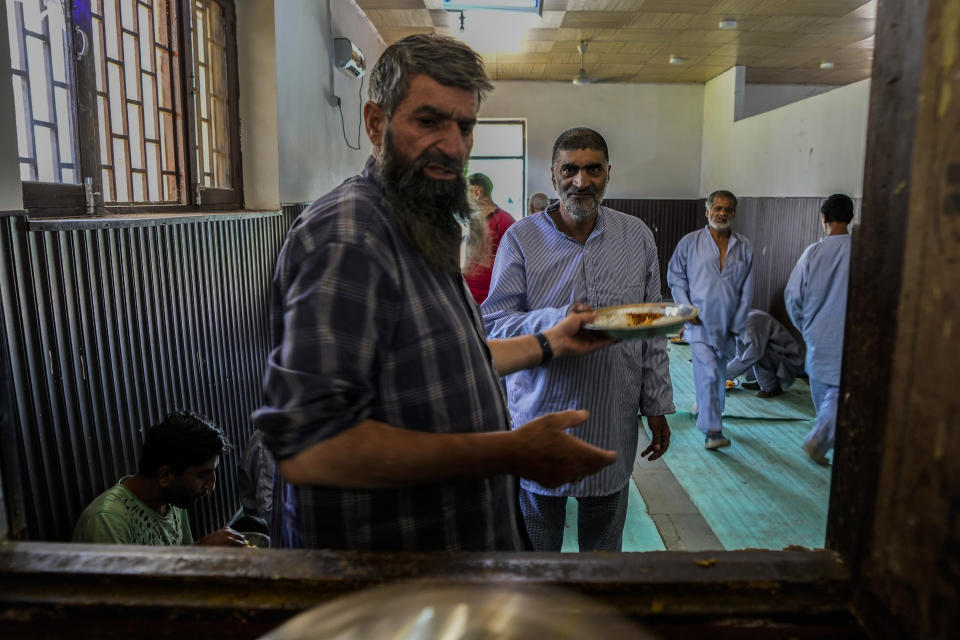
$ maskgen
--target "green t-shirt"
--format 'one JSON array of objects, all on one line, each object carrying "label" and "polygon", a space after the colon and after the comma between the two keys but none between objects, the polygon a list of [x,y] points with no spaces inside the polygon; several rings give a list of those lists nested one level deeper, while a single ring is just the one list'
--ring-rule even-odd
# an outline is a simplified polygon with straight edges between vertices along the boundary
[{"label": "green t-shirt", "polygon": [[170,505],[166,516],[162,516],[139,499],[123,484],[126,477],[97,497],[81,514],[75,527],[72,538],[72,542],[126,544],[164,546],[194,544],[186,509]]}]

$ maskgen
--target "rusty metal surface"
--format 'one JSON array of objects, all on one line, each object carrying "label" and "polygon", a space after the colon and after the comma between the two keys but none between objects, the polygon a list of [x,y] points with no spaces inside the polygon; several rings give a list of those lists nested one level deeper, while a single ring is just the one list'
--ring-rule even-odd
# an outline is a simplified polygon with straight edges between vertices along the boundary
[{"label": "rusty metal surface", "polygon": [[27,616],[32,624],[53,627],[72,619],[93,619],[110,611],[109,620],[181,620],[199,624],[212,621],[260,621],[268,629],[296,612],[358,589],[400,581],[558,586],[590,596],[635,619],[655,618],[660,625],[712,624],[718,619],[764,619],[797,625],[801,611],[817,624],[848,624],[849,572],[837,555],[830,552],[748,551],[712,553],[574,554],[393,553],[132,547],[30,543],[0,544],[0,630]]}]

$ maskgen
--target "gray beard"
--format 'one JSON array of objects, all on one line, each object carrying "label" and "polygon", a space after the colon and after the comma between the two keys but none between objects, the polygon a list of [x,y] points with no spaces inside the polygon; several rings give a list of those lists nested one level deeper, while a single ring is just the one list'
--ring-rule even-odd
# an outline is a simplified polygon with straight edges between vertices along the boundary
[{"label": "gray beard", "polygon": [[595,202],[591,205],[567,197],[569,194],[578,192],[577,188],[569,188],[566,192],[558,194],[564,206],[564,210],[572,217],[577,224],[581,224],[587,221],[590,217],[596,213],[604,197],[606,184],[605,183],[601,189],[591,189],[595,196]]},{"label": "gray beard", "polygon": [[576,223],[581,224],[588,220],[598,209],[599,203],[593,206],[587,205],[574,200],[575,201],[564,201],[564,207],[567,213],[574,219]]},{"label": "gray beard", "polygon": [[[460,164],[439,152],[426,152],[409,167],[396,153],[387,128],[381,153],[376,162],[376,170],[388,208],[397,221],[404,236],[427,265],[444,273],[458,275],[460,271],[461,218],[469,213],[466,181]],[[457,178],[448,181],[434,180],[423,175],[423,167],[432,162],[442,163],[455,171]]]}]

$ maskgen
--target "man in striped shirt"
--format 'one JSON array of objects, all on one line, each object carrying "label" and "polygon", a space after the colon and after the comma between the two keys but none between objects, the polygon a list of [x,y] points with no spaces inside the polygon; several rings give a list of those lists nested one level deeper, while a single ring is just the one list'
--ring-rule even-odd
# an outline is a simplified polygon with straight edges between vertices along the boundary
[{"label": "man in striped shirt", "polygon": [[364,105],[364,121],[374,152],[363,171],[315,202],[292,225],[278,259],[272,290],[272,343],[263,383],[263,404],[252,416],[296,495],[295,531],[306,546],[316,548],[406,550],[520,550],[514,474],[553,486],[586,476],[612,463],[617,454],[592,447],[563,431],[586,420],[586,412],[570,411],[541,416],[512,431],[498,376],[560,356],[589,352],[605,344],[580,335],[580,327],[596,314],[576,314],[537,334],[486,342],[478,311],[461,275],[459,262],[460,218],[468,212],[463,168],[469,156],[480,100],[491,87],[478,55],[459,41],[440,36],[416,34],[389,46],[371,72],[369,101]]},{"label": "man in striped shirt", "polygon": [[[560,200],[543,211],[515,223],[504,236],[494,266],[490,294],[481,308],[489,338],[507,338],[541,330],[580,310],[622,304],[660,301],[661,293],[657,251],[651,231],[640,219],[600,206],[611,172],[607,146],[601,134],[583,127],[564,132],[554,144],[551,176]],[[593,445],[619,452],[616,462],[597,474],[552,488],[529,478],[521,480],[521,510],[529,538],[536,550],[561,550],[567,497],[578,498],[578,537],[580,550],[621,550],[630,481],[638,443],[638,411],[647,417],[653,435],[652,444],[640,454],[654,461],[668,450],[670,433],[664,414],[674,412],[665,337],[626,342],[590,355],[514,373],[507,377],[508,402],[515,425],[543,413],[578,407],[589,409],[591,416],[576,434]]]}]

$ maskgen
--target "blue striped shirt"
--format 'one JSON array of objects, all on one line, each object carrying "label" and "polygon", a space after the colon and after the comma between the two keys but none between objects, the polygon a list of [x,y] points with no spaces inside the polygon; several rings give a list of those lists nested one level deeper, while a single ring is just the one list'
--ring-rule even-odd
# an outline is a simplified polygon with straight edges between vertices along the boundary
[{"label": "blue striped shirt", "polygon": [[[557,209],[556,203],[547,210],[518,221],[505,233],[495,260],[489,296],[482,306],[484,325],[490,338],[504,338],[546,330],[562,319],[573,302],[585,302],[596,308],[622,304],[661,301],[661,293],[657,251],[651,230],[637,218],[600,206],[594,229],[583,245],[559,230],[548,213]],[[506,376],[508,403],[515,426],[547,413],[567,409],[587,409],[591,414],[586,423],[569,432],[595,446],[618,451],[617,462],[592,476],[551,490],[529,480],[520,480],[524,488],[541,495],[603,496],[623,489],[632,472],[638,441],[637,412],[655,417],[674,412],[665,337],[622,342],[585,356],[562,359]]]},{"label": "blue striped shirt", "polygon": [[[280,254],[272,286],[271,315],[272,343],[263,383],[263,404],[252,417],[277,459],[289,458],[370,418],[410,430],[439,433],[475,433],[507,430],[509,421],[502,389],[485,341],[479,313],[462,278],[430,269],[406,240],[382,196],[370,158],[362,175],[352,178],[311,205],[291,226]],[[296,526],[307,547],[346,549],[426,550],[520,550],[515,505],[515,481],[509,476],[490,476],[399,489],[347,490],[317,486],[296,486]]]}]

